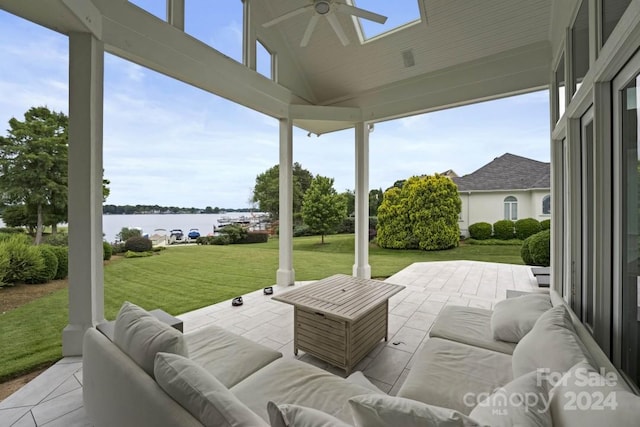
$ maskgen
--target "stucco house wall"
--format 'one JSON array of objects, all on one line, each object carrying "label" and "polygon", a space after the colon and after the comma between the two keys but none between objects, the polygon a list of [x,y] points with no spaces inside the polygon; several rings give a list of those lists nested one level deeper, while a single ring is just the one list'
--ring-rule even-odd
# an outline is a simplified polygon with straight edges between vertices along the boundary
[{"label": "stucco house wall", "polygon": [[505,199],[510,196],[515,198],[517,202],[517,215],[514,219],[533,218],[539,220],[550,219],[551,215],[543,212],[543,201],[547,196],[550,203],[550,164],[507,153],[506,153],[472,173],[461,177],[451,177],[458,187],[462,205],[459,223],[461,234],[468,237],[468,230],[470,225],[479,222],[486,222],[492,224],[499,220],[512,218],[505,218]]},{"label": "stucco house wall", "polygon": [[533,190],[495,191],[463,191],[459,192],[462,204],[459,223],[461,234],[467,237],[469,236],[468,227],[472,224],[479,222],[487,222],[492,224],[499,220],[505,219],[504,214],[504,201],[506,197],[512,196],[517,199],[517,219],[529,218],[533,218],[539,221],[550,219],[551,215],[543,213],[543,200],[546,196],[550,196],[550,189],[535,189]]}]

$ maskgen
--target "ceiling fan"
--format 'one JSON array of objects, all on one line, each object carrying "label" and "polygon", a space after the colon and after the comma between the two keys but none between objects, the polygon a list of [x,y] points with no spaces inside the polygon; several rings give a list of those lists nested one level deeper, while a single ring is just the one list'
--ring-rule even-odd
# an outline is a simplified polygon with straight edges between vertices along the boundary
[{"label": "ceiling fan", "polygon": [[386,23],[387,17],[334,0],[312,0],[310,4],[297,8],[263,24],[263,28],[268,28],[305,12],[310,9],[314,12],[313,13],[300,44],[301,47],[306,47],[318,22],[321,17],[325,17],[344,46],[349,45],[349,40],[335,13],[340,13],[354,16],[376,22],[382,24]]}]

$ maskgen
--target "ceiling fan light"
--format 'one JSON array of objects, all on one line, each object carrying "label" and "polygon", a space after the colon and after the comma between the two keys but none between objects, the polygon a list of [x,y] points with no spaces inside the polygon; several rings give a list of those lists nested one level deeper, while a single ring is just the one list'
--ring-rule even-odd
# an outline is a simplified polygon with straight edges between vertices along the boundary
[{"label": "ceiling fan light", "polygon": [[328,1],[320,0],[316,1],[315,0],[314,7],[315,11],[319,14],[323,15],[329,12],[330,8],[330,5]]}]

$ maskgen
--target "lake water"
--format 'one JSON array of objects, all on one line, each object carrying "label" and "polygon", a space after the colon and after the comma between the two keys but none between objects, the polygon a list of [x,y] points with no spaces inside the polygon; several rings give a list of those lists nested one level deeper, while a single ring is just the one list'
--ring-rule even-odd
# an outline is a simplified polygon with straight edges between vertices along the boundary
[{"label": "lake water", "polygon": [[244,216],[250,216],[250,213],[238,213],[216,214],[143,214],[121,215],[103,215],[103,230],[105,240],[112,242],[116,240],[116,235],[120,232],[123,227],[132,228],[141,228],[143,236],[145,234],[153,235],[155,229],[164,229],[168,232],[172,229],[182,229],[185,234],[192,228],[197,228],[202,236],[214,233],[214,226],[219,226],[218,219],[223,217],[232,218],[238,218]]}]

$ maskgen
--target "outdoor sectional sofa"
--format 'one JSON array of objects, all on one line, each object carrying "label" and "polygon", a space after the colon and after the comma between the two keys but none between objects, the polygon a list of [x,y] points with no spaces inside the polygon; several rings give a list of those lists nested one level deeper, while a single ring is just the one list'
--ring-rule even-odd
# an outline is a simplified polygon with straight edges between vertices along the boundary
[{"label": "outdoor sectional sofa", "polygon": [[[446,421],[448,425],[556,425],[560,426],[635,425],[640,414],[640,399],[623,384],[617,372],[560,296],[551,290],[551,294],[526,295],[497,304],[495,311],[453,306],[445,306],[432,328],[429,338],[417,353],[406,380],[395,397],[384,395],[358,371],[345,379],[298,360],[282,358],[282,354],[218,327],[208,327],[182,335],[136,306],[126,302],[117,317],[113,341],[92,327],[86,333],[84,342],[83,385],[85,409],[94,426],[196,426],[209,425],[256,426],[334,426],[437,425]],[[581,407],[571,411],[571,393],[594,398],[613,395],[616,407],[604,401],[604,411]],[[602,383],[600,374],[589,366],[600,368],[610,382]],[[579,380],[584,377],[591,379],[586,389]],[[496,340],[496,335],[519,343]]]}]

